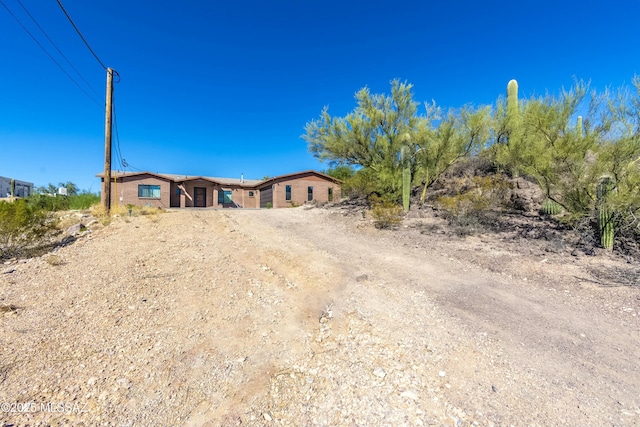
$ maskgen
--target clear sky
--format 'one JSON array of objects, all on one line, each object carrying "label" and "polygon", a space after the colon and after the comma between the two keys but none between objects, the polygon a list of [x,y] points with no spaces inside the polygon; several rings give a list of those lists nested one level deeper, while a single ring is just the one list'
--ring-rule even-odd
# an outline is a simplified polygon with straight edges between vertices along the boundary
[{"label": "clear sky", "polygon": [[[640,74],[640,2],[634,1],[438,1],[348,1],[263,0],[205,1],[126,0],[96,1],[62,0],[63,4],[101,61],[118,72],[122,80],[114,88],[120,150],[130,169],[194,175],[258,178],[309,169],[327,169],[310,155],[302,136],[305,123],[319,116],[325,104],[332,115],[343,115],[355,108],[354,92],[367,85],[374,93],[388,93],[393,78],[413,83],[416,101],[435,101],[443,107],[490,104],[505,92],[508,80],[518,79],[521,97],[570,86],[574,77],[591,81],[594,88],[628,85],[635,74]],[[104,108],[106,72],[85,46],[54,0],[0,0],[0,175],[43,184],[70,181],[95,192],[101,187],[95,176],[104,166]],[[10,9],[66,71],[94,100],[81,91],[24,31],[4,6]],[[60,55],[21,6],[21,2],[78,71],[81,78]]]}]

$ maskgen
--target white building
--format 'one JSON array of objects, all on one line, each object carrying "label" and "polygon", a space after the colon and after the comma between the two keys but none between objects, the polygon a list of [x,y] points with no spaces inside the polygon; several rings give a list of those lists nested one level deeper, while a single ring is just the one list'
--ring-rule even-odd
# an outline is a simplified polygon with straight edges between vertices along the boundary
[{"label": "white building", "polygon": [[[14,190],[13,195],[16,197],[27,197],[33,194],[34,190],[34,184],[32,183],[18,180],[14,180]],[[12,178],[0,177],[0,198],[4,198],[12,196]]]}]

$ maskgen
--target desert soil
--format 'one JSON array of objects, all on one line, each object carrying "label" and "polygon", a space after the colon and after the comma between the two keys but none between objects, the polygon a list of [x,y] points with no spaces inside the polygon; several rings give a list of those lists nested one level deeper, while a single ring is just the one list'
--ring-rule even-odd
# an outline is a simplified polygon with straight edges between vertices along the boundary
[{"label": "desert soil", "polygon": [[369,218],[336,210],[299,208],[275,210],[187,210],[113,220],[109,226],[99,227],[49,256],[5,263],[0,270],[0,418],[4,426],[398,426],[640,426],[640,287],[632,283],[617,287],[603,272],[637,268],[606,254],[588,256],[494,236],[451,237],[419,218],[408,220],[396,231],[375,229]]}]

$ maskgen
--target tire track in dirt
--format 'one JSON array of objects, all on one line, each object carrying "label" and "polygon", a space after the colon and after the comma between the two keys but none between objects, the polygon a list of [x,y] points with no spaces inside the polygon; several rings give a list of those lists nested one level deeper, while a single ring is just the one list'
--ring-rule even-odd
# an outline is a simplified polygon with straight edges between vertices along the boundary
[{"label": "tire track in dirt", "polygon": [[[426,299],[437,302],[452,334],[467,336],[469,340],[450,352],[448,369],[460,373],[460,383],[473,393],[449,394],[450,401],[470,412],[477,411],[489,412],[497,420],[510,421],[502,415],[519,407],[518,413],[537,412],[531,423],[556,424],[563,418],[569,424],[580,422],[596,425],[608,422],[615,426],[617,418],[625,425],[631,417],[640,415],[640,371],[636,362],[640,354],[640,337],[637,329],[620,329],[617,320],[605,318],[595,307],[567,303],[572,295],[557,296],[549,290],[531,283],[522,283],[472,270],[463,275],[464,262],[446,258],[435,254],[435,258],[425,259],[420,251],[389,244],[366,233],[354,233],[342,227],[337,219],[333,231],[327,228],[323,212],[297,215],[274,213],[265,222],[278,223],[298,239],[299,244],[307,244],[319,252],[328,251],[334,259],[341,259],[343,267],[352,266],[367,277],[367,285],[379,289],[384,296],[421,290],[427,293]],[[488,337],[492,342],[489,347],[479,352],[476,336]],[[408,304],[400,305],[409,318],[416,310],[412,305],[420,302],[407,300]],[[252,219],[258,229],[262,218],[256,214]],[[500,396],[493,396],[485,390],[500,390]],[[394,322],[382,316],[384,322],[392,327]],[[304,216],[318,216],[317,222]],[[383,299],[369,305],[384,304]],[[389,299],[387,307],[394,307]]]},{"label": "tire track in dirt", "polygon": [[350,224],[319,210],[214,211],[192,209],[145,218],[117,219],[90,240],[80,241],[57,252],[65,263],[54,267],[40,259],[16,267],[16,272],[0,279],[0,298],[25,308],[0,319],[0,371],[3,382],[0,400],[86,401],[91,411],[76,416],[35,414],[29,418],[0,418],[12,424],[159,425],[217,426],[227,425],[422,425],[640,425],[637,329],[620,327],[619,319],[600,314],[579,289],[551,297],[546,286],[517,282],[481,272],[459,260],[388,239],[389,234],[366,228],[355,231]]},{"label": "tire track in dirt", "polygon": [[[228,326],[217,331],[206,344],[213,347],[224,343],[229,359],[245,361],[235,368],[237,377],[218,400],[212,399],[213,394],[197,403],[186,425],[200,425],[206,422],[216,425],[232,423],[253,412],[260,417],[260,409],[268,392],[271,378],[288,367],[295,360],[307,358],[313,350],[310,338],[317,327],[322,313],[339,295],[343,272],[320,255],[302,247],[291,249],[282,233],[272,233],[267,227],[258,234],[238,222],[235,217],[236,212],[214,211],[195,212],[195,217],[210,230],[216,230],[205,244],[219,248],[227,248],[224,261],[234,267],[227,273],[242,278],[233,284],[231,296],[239,302],[222,308],[230,314],[235,313],[233,317],[222,319]],[[195,360],[202,356],[203,348],[193,348],[191,357]],[[191,302],[194,308],[201,306],[202,300],[195,299]],[[200,375],[199,371],[193,371],[193,382]],[[207,369],[206,363],[200,371]]]}]

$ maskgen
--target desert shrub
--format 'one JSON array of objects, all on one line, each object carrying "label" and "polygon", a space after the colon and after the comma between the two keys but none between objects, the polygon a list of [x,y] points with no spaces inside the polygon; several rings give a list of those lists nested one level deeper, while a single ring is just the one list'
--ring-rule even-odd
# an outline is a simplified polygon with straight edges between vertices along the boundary
[{"label": "desert shrub", "polygon": [[272,202],[267,202],[266,207],[267,209],[271,209],[273,206]]},{"label": "desert shrub", "polygon": [[36,206],[29,204],[25,199],[20,199],[13,202],[0,201],[0,258],[4,258],[6,254],[14,253],[20,249],[35,245],[50,231],[54,229],[55,223],[55,219],[50,216],[42,209]]},{"label": "desert shrub", "polygon": [[453,194],[440,196],[436,201],[436,205],[450,225],[455,226],[457,234],[470,234],[481,229],[483,225],[490,224],[497,213],[509,204],[509,197],[511,185],[504,175],[493,175],[491,176],[475,176],[471,178],[465,177],[451,180]]},{"label": "desert shrub", "polygon": [[54,254],[52,254],[45,258],[45,260],[49,265],[54,266],[58,266],[64,264],[64,263],[63,259],[59,256]]},{"label": "desert shrub", "polygon": [[342,195],[346,197],[353,198],[367,197],[373,193],[379,190],[378,182],[373,171],[366,169],[360,169],[351,176],[344,179],[341,188]]},{"label": "desert shrub", "polygon": [[52,212],[71,209],[70,208],[69,198],[64,196],[58,196],[46,194],[39,194],[37,193],[30,196],[26,199],[29,205],[33,206],[41,210]]},{"label": "desert shrub", "polygon": [[100,202],[100,197],[98,194],[90,193],[82,193],[69,196],[65,196],[44,194],[35,193],[27,198],[27,202],[31,205],[35,206],[40,209],[51,212],[66,210],[82,210],[90,208],[93,205]]},{"label": "desert shrub", "polygon": [[83,210],[88,209],[95,204],[100,203],[100,195],[93,193],[82,193],[73,196],[69,196],[68,199],[69,209],[76,210]]},{"label": "desert shrub", "polygon": [[374,196],[371,202],[371,212],[374,222],[375,227],[379,229],[388,229],[397,226],[401,221],[400,215],[402,211],[402,207],[397,204],[379,198]]}]

